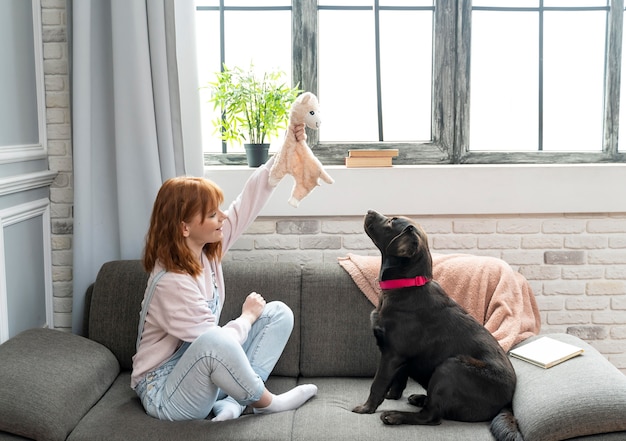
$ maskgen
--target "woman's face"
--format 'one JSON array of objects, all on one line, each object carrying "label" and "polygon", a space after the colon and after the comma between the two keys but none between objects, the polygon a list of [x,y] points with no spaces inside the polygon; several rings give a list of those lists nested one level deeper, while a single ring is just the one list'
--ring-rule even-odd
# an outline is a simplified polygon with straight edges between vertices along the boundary
[{"label": "woman's face", "polygon": [[183,234],[185,235],[188,245],[193,249],[202,249],[206,243],[215,243],[221,241],[223,237],[222,228],[223,223],[227,216],[219,209],[210,212],[204,217],[199,213],[194,216],[189,222],[183,222]]}]

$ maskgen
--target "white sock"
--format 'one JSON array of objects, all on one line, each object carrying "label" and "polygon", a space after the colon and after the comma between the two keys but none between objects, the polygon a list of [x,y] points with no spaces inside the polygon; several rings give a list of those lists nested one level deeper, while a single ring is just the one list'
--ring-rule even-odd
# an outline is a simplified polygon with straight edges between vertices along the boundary
[{"label": "white sock", "polygon": [[296,409],[303,405],[304,403],[317,394],[318,387],[310,383],[296,387],[280,395],[273,395],[271,403],[267,407],[261,408],[254,408],[254,413],[259,414],[263,414],[276,413]]},{"label": "white sock", "polygon": [[215,416],[211,421],[224,421],[238,418],[242,413],[246,407],[241,405],[228,395],[227,397],[221,400],[216,401],[212,409]]}]

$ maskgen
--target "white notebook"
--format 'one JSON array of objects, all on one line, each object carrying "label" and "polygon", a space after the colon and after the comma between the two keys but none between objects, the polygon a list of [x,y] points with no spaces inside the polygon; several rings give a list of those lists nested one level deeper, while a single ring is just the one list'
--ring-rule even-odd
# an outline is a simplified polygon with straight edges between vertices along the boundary
[{"label": "white notebook", "polygon": [[559,341],[549,337],[542,337],[527,344],[509,351],[510,355],[517,358],[547,369],[583,353],[583,349],[573,345]]}]

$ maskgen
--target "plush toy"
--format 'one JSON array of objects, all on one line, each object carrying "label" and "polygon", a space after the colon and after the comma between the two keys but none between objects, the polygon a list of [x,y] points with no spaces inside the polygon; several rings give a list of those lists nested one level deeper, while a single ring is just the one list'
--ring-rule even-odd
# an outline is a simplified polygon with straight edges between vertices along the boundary
[{"label": "plush toy", "polygon": [[282,148],[277,153],[272,167],[270,171],[269,180],[270,185],[276,185],[287,174],[292,175],[295,181],[289,202],[292,206],[297,207],[302,199],[308,195],[316,186],[320,185],[320,179],[329,184],[334,182],[333,178],[325,172],[321,163],[306,143],[306,135],[299,141],[295,137],[296,130],[305,125],[312,129],[317,129],[321,123],[318,100],[316,96],[308,91],[299,96],[293,104],[290,113],[289,125]]}]

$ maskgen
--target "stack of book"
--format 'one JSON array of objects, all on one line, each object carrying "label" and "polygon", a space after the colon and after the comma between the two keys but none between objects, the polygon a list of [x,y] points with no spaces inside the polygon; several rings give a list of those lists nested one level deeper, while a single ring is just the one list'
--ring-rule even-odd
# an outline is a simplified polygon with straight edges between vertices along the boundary
[{"label": "stack of book", "polygon": [[356,150],[349,150],[349,156],[345,158],[345,165],[350,168],[361,167],[391,167],[393,158],[398,156],[399,152],[398,149],[360,149]]}]

